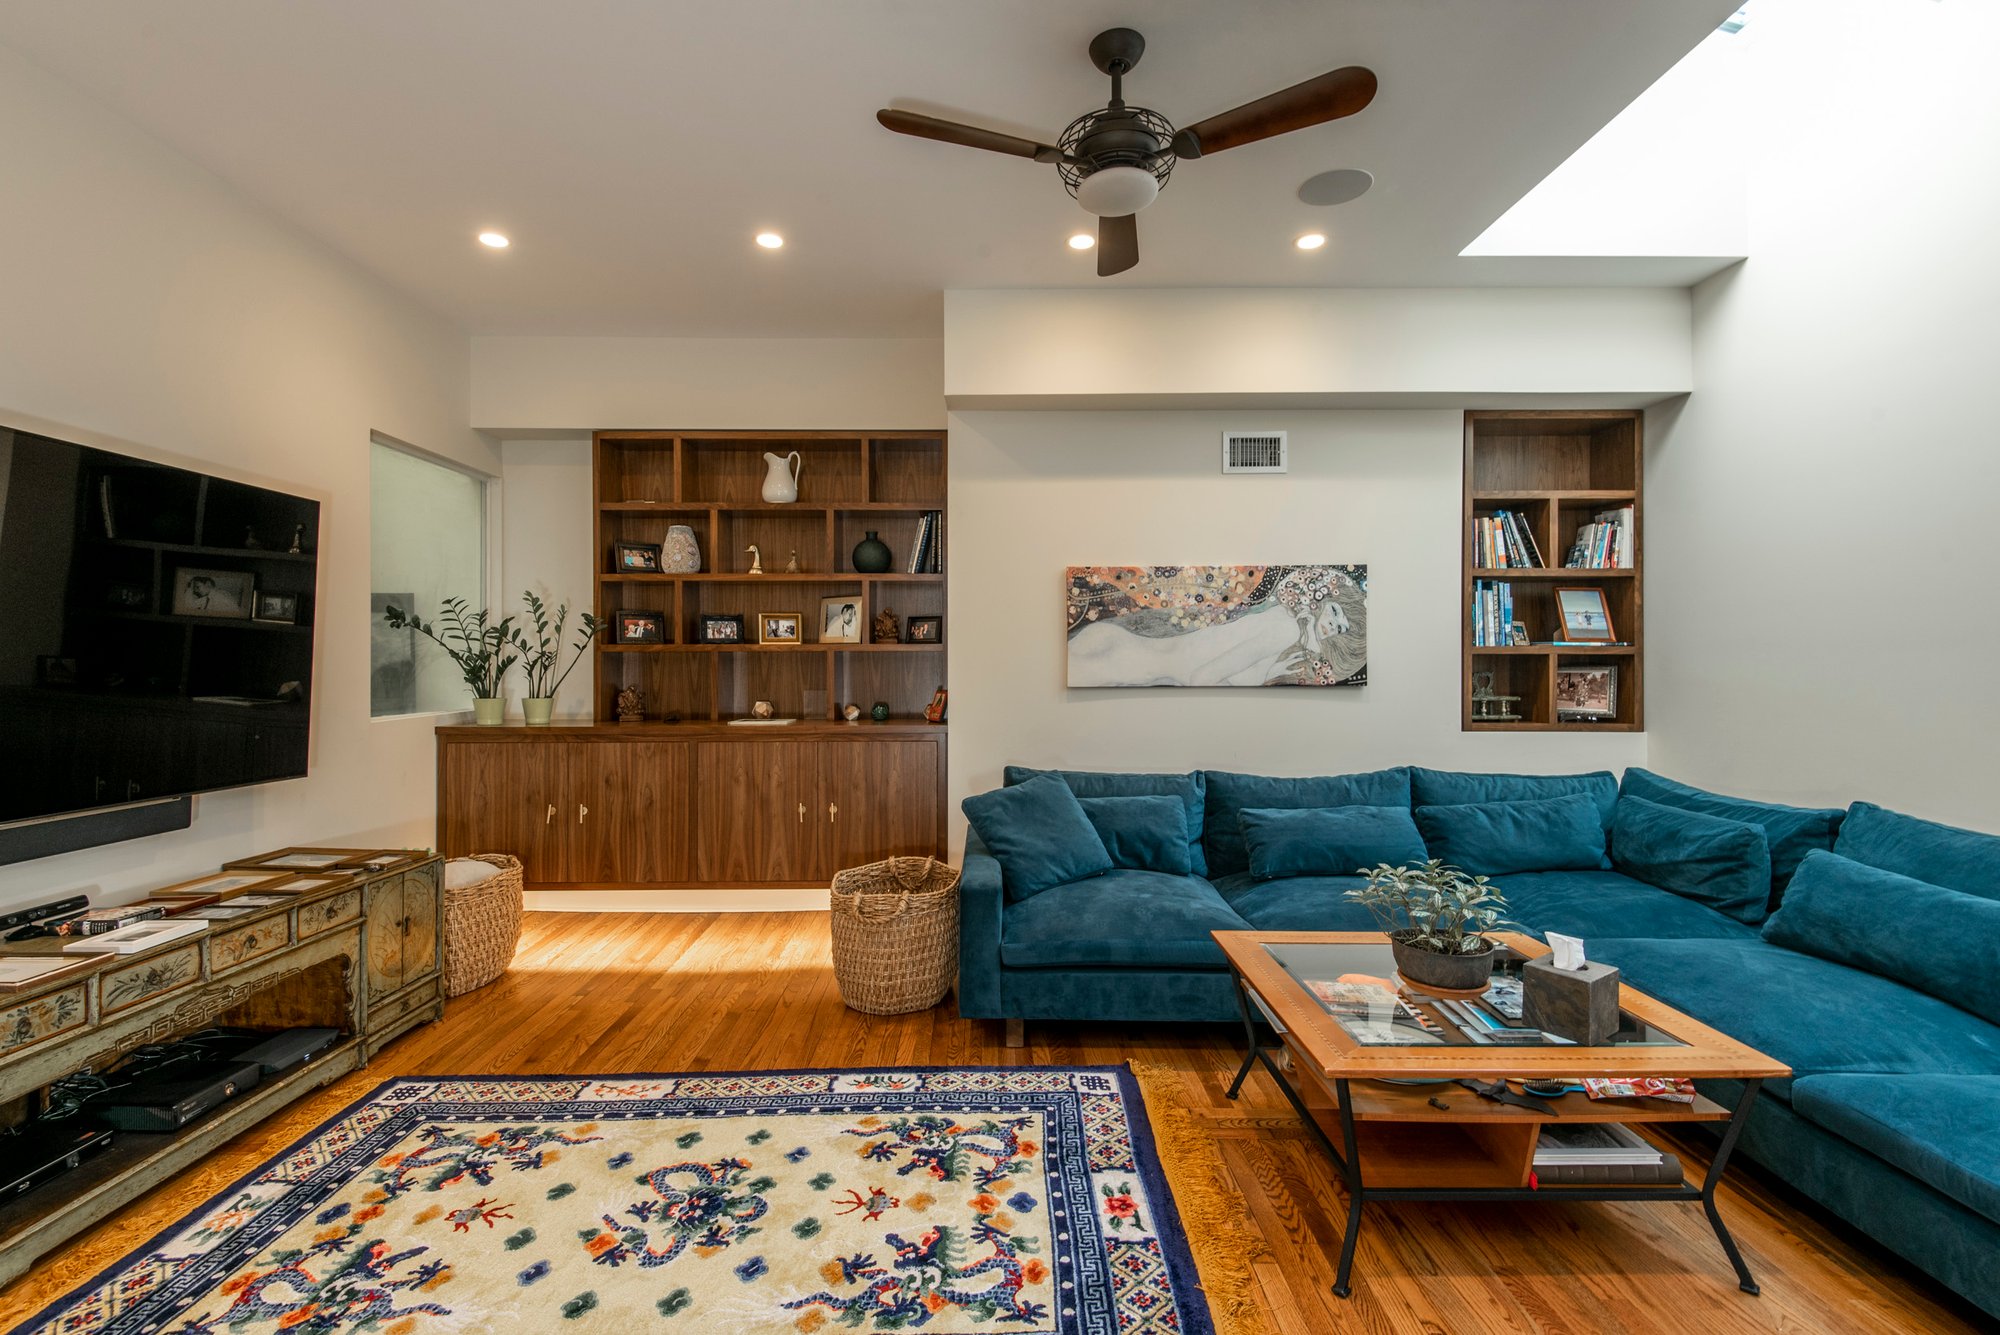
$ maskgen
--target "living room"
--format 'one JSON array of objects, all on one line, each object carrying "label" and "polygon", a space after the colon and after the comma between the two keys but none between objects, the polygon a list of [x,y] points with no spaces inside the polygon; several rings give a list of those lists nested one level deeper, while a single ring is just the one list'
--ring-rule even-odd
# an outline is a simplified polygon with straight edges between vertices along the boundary
[{"label": "living room", "polygon": [[[2000,1235],[2000,1032],[1917,904],[1990,960],[1993,835],[1997,700],[1976,687],[2000,642],[1979,604],[1981,505],[2000,468],[1978,432],[2000,270],[1987,245],[2000,117],[1982,79],[1996,20],[1963,0],[1647,4],[1114,6],[515,5],[78,7],[24,0],[0,8],[0,251],[0,464],[53,442],[100,470],[165,469],[220,498],[195,540],[155,531],[134,634],[181,646],[181,691],[267,735],[296,714],[298,752],[274,770],[60,798],[48,754],[88,749],[81,732],[7,733],[21,764],[0,823],[0,914],[121,907],[254,874],[323,880],[309,897],[136,956],[195,962],[116,1013],[104,958],[0,992],[17,1032],[0,1123],[16,1129],[67,1106],[71,1079],[223,1027],[330,1027],[337,1048],[162,1141],[56,1163],[0,1215],[0,1317],[24,1329],[530,1329],[644,1320],[709,1329],[1132,1329],[1143,1301],[1168,1330],[1979,1329],[2000,1309],[1987,1247]],[[1666,806],[1766,830],[1774,898],[1710,932],[1519,886],[1509,918],[1538,953],[1552,931],[1624,972],[1625,1012],[1713,1044],[1649,1075],[1696,1078],[1708,1124],[1628,1118],[1690,1173],[1686,1197],[1402,1201],[1360,1194],[1338,1107],[1397,1087],[1318,1072],[1208,932],[1287,930],[1234,910],[1167,962],[1010,963],[1012,924],[1063,945],[1086,916],[1037,893],[961,807],[1034,784],[1037,770],[1143,779],[1054,799],[1061,812],[1192,792],[1181,871],[1236,906],[1251,811],[1398,807],[1435,857],[1434,808],[1602,798],[1596,863],[1536,875],[1626,876],[1615,804]],[[920,1158],[896,1149],[824,1188],[809,1117],[748,1072],[829,1073],[828,1100],[997,1067],[1052,1129],[1070,1114],[1046,1083],[1109,1081],[1129,1122],[1128,1179],[1013,1151],[964,1221],[913,1202]],[[1928,1053],[1796,1051],[1750,1016],[1785,881],[1806,856],[1924,883],[1888,933],[1922,957],[1893,966],[1823,924],[1854,975],[1950,1013]],[[307,1185],[358,1205],[266,1208],[286,1148],[450,1091],[513,1127],[560,1127],[575,1175],[528,1184],[524,1159],[441,1186],[334,1165]],[[1345,663],[1322,688],[1225,689],[1219,668],[1130,669],[1206,624],[1114,572],[1335,571],[1285,665]],[[951,995],[896,1016],[848,1007],[832,874],[907,853],[935,855],[952,874]],[[1086,213],[1045,159],[910,127],[929,116],[1037,143],[1119,95],[1195,128],[1127,250],[1116,212]],[[31,613],[59,552],[29,538],[26,467],[0,497],[9,698],[100,698],[127,688]],[[417,981],[416,887],[452,922],[443,855],[510,855],[521,944],[495,980],[446,1000],[451,939]],[[568,613],[549,683],[504,674],[505,724],[480,725],[459,666],[384,606],[436,628],[451,596],[537,636],[523,590]],[[432,1250],[304,1298],[314,1248],[379,1204],[353,1246]],[[1221,112],[1350,67],[1328,108],[1235,142]],[[258,579],[235,626],[145,583],[202,564]],[[1817,1108],[1811,1081],[1880,1081],[1846,1116],[1899,1126],[1899,1150]],[[1458,1086],[1409,1086],[1413,1115],[1527,1117]],[[630,1178],[715,1154],[755,1162],[723,1191]],[[93,544],[140,524],[123,484],[74,504]],[[572,1146],[614,1088],[635,1161]],[[257,1203],[171,1270],[145,1259],[207,1225],[242,1186]],[[1359,931],[1351,860],[1300,929]],[[1570,560],[1575,532],[1625,508],[1632,551]],[[191,670],[206,643],[257,643],[258,680]],[[652,1193],[734,1211],[670,1242]],[[1228,438],[1282,441],[1282,472],[1224,471]],[[1095,658],[1075,610],[1092,598],[1135,633]],[[1090,1238],[1047,1236],[1065,1191],[1102,1201]],[[391,926],[400,973],[372,1011],[359,983]],[[940,1225],[952,1239],[935,1283],[899,1249]],[[1401,789],[1228,788],[1398,772]],[[1776,825],[1861,802],[1807,851]],[[1119,930],[1166,940],[1167,909],[1137,898]],[[11,959],[77,961],[55,935],[8,943]],[[730,1115],[773,1119],[770,1146],[707,1125]],[[1589,1075],[1521,1061],[1458,1076]],[[1471,545],[1502,510],[1504,564]],[[1109,1279],[1135,1239],[1153,1270]],[[1741,1143],[1717,1141],[1749,1081]],[[1601,631],[1556,595],[1595,594]],[[1515,611],[1473,625],[1499,584]]]}]

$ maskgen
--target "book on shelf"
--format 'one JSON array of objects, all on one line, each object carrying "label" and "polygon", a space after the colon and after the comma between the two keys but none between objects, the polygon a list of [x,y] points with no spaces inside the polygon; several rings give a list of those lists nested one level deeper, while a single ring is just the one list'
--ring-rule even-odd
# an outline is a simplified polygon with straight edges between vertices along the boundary
[{"label": "book on shelf", "polygon": [[1515,568],[1539,568],[1544,564],[1539,548],[1534,540],[1531,527],[1516,512],[1501,510],[1490,516],[1479,516],[1474,519],[1473,539],[1476,563],[1481,569]]},{"label": "book on shelf", "polygon": [[1635,520],[1634,506],[1625,507],[1598,512],[1592,522],[1580,525],[1565,562],[1566,568],[1591,569],[1632,569]]},{"label": "book on shelf", "polygon": [[1638,1164],[1556,1163],[1544,1166],[1537,1161],[1534,1170],[1538,1184],[1546,1186],[1577,1185],[1678,1185],[1683,1180],[1684,1170],[1676,1154],[1664,1154],[1657,1163]]},{"label": "book on shelf", "polygon": [[1512,626],[1515,620],[1512,587],[1509,581],[1475,580],[1471,603],[1472,627],[1472,643],[1475,648],[1508,646],[1512,644]]},{"label": "book on shelf", "polygon": [[1678,1183],[1682,1177],[1679,1159],[1644,1140],[1624,1124],[1612,1122],[1550,1122],[1540,1128],[1532,1163],[1538,1180],[1545,1184],[1572,1183]]},{"label": "book on shelf", "polygon": [[941,513],[937,511],[925,511],[920,518],[917,536],[911,546],[905,573],[913,574],[926,573],[941,573],[941,554],[938,533],[941,522]]}]

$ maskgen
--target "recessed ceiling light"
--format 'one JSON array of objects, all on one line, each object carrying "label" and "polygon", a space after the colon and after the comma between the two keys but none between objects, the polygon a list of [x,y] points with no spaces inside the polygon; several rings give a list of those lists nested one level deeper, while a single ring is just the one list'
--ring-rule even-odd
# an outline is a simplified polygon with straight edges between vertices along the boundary
[{"label": "recessed ceiling light", "polygon": [[1352,201],[1367,192],[1373,186],[1373,177],[1369,172],[1359,169],[1335,169],[1320,173],[1307,179],[1299,188],[1297,194],[1302,203],[1315,206],[1335,206]]},{"label": "recessed ceiling light", "polygon": [[477,239],[483,245],[492,249],[507,249],[510,245],[510,239],[503,233],[488,230],[479,233]]},{"label": "recessed ceiling light", "polygon": [[1070,236],[1067,243],[1070,249],[1080,251],[1089,250],[1095,245],[1095,239],[1091,234],[1079,232]]},{"label": "recessed ceiling light", "polygon": [[1312,232],[1299,236],[1294,244],[1303,251],[1311,251],[1319,249],[1326,244],[1327,238],[1324,233]]},{"label": "recessed ceiling light", "polygon": [[785,244],[784,239],[780,234],[769,231],[757,233],[755,238],[756,244],[765,249],[774,250],[782,248]]}]

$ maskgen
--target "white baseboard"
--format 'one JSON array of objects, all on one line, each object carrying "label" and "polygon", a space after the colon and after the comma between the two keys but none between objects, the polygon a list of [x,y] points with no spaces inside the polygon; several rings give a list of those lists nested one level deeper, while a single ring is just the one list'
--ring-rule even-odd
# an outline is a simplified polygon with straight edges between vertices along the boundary
[{"label": "white baseboard", "polygon": [[814,887],[752,889],[592,890],[526,891],[523,904],[529,912],[640,912],[644,913],[777,912],[827,911],[830,906],[830,890],[824,886]]}]

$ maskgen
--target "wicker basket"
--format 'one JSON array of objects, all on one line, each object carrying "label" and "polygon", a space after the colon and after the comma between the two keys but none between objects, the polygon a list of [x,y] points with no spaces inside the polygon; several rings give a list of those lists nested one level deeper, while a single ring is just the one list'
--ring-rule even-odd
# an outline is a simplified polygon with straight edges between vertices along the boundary
[{"label": "wicker basket", "polygon": [[447,996],[456,997],[492,983],[507,970],[518,947],[523,921],[523,877],[521,861],[507,854],[479,854],[467,859],[487,863],[499,869],[499,874],[476,885],[444,890],[444,980]]},{"label": "wicker basket", "polygon": [[888,1015],[924,1010],[940,1003],[955,982],[958,946],[959,871],[929,857],[898,857],[837,872],[831,887],[833,961],[840,993],[847,1007],[867,1014]]}]

